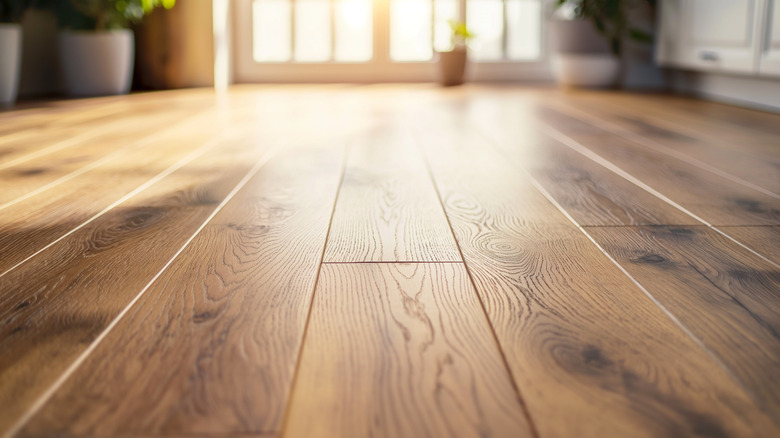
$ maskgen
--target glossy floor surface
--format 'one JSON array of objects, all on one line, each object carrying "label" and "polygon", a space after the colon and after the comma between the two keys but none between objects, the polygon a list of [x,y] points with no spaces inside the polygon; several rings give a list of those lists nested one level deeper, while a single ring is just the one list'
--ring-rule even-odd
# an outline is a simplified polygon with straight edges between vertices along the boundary
[{"label": "glossy floor surface", "polygon": [[551,88],[469,86],[444,90],[428,85],[333,86],[239,86],[224,94],[193,90],[58,102],[0,113],[0,430],[7,436],[32,437],[262,437],[780,437],[780,115],[678,97],[607,92],[564,92]]}]

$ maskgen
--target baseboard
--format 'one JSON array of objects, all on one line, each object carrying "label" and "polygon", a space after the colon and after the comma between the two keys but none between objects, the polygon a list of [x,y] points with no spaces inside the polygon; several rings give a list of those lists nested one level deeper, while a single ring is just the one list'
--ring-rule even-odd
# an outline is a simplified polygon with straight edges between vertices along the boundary
[{"label": "baseboard", "polygon": [[753,76],[743,76],[719,74],[692,72],[676,70],[671,74],[671,84],[674,91],[720,102],[756,109],[780,113],[780,80],[761,78]]}]

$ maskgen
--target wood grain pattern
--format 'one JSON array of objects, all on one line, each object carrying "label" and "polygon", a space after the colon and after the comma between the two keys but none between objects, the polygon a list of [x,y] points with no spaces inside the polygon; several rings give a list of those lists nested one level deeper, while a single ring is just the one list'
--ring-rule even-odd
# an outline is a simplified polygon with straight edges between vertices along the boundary
[{"label": "wood grain pattern", "polygon": [[713,142],[722,146],[758,156],[765,154],[776,155],[776,148],[773,149],[771,140],[780,134],[777,124],[778,115],[773,113],[748,109],[726,104],[686,97],[667,94],[637,93],[603,93],[588,91],[583,91],[571,96],[572,100],[587,101],[605,106],[620,108],[626,113],[640,113],[659,125],[671,131],[676,131],[692,137]]},{"label": "wood grain pattern", "polygon": [[[116,113],[111,112],[109,108],[104,109],[104,116],[85,123],[57,123],[53,127],[37,128],[26,131],[22,130],[0,137],[10,141],[0,141],[0,169],[6,169],[36,158],[43,157],[53,152],[66,150],[87,142],[102,144],[109,149],[127,136],[136,136],[141,132],[153,132],[166,124],[172,123],[170,119],[183,118],[207,106],[208,102],[197,102],[182,106],[174,99],[166,104],[161,102],[152,106],[139,102],[138,106],[126,105],[126,110]],[[64,120],[70,119],[65,115]]]},{"label": "wood grain pattern", "polygon": [[42,189],[53,188],[61,181],[66,181],[81,174],[128,149],[141,146],[145,143],[165,136],[166,128],[179,124],[186,125],[192,116],[191,112],[172,111],[171,113],[159,114],[149,120],[139,120],[149,129],[146,135],[139,136],[137,130],[124,131],[113,130],[109,136],[94,138],[26,161],[10,168],[0,169],[0,209],[6,208],[20,198],[40,193]]},{"label": "wood grain pattern", "polygon": [[252,164],[267,155],[269,142],[247,135],[248,139],[221,145],[169,176],[120,207],[115,208],[7,275],[0,278],[0,384],[0,405],[7,407],[0,411],[0,430],[6,430],[107,326],[110,322],[136,295],[204,221],[238,182]]},{"label": "wood grain pattern", "polygon": [[187,127],[125,151],[54,190],[24,200],[0,211],[0,247],[5,249],[4,257],[0,261],[0,274],[5,272],[111,205],[129,193],[145,184],[170,167],[181,165],[180,161],[188,157],[195,158],[196,151],[202,147],[204,151],[220,143],[219,125],[198,128]]},{"label": "wood grain pattern", "polygon": [[[457,141],[453,136],[468,136],[462,140],[471,143],[480,148],[498,148],[507,159],[524,168],[542,183],[545,187],[578,223],[587,225],[696,224],[701,223],[694,219],[592,161],[539,131],[534,124],[535,105],[497,105],[492,101],[482,103],[485,117],[474,117],[464,112],[449,111],[452,115],[449,120],[440,120],[441,123],[470,126],[483,130],[478,133],[473,130],[434,134],[426,130],[424,125],[419,125],[418,134],[424,136],[426,142],[450,142]],[[456,104],[448,103],[451,107]]]},{"label": "wood grain pattern", "polygon": [[587,230],[614,258],[718,357],[758,400],[760,406],[780,425],[780,381],[776,378],[780,363],[780,270],[706,227],[659,227],[631,228],[594,228]]},{"label": "wood grain pattern", "polygon": [[768,416],[759,412],[745,391],[602,254],[518,173],[504,167],[502,160],[485,149],[475,150],[471,143],[426,143],[431,163],[449,217],[468,266],[535,425],[542,437],[667,436],[770,436],[779,432]]},{"label": "wood grain pattern", "polygon": [[[192,437],[322,436],[681,437],[780,437],[776,371],[780,366],[780,274],[777,267],[577,151],[593,151],[713,223],[750,248],[778,263],[780,207],[740,182],[702,167],[702,162],[772,188],[772,167],[780,158],[778,116],[675,97],[529,87],[478,85],[441,89],[430,84],[322,85],[239,85],[224,93],[193,90],[49,102],[0,113],[0,203],[34,194],[0,209],[0,268],[13,265],[79,226],[84,226],[0,278],[0,435],[14,425],[14,438],[63,436]],[[258,168],[277,139],[291,140],[271,161]],[[548,125],[591,148],[570,147]],[[606,255],[559,208],[607,247]],[[691,160],[649,147],[647,141],[666,145]],[[259,171],[239,192],[232,191],[251,168]],[[176,120],[199,111],[206,116],[181,126]],[[154,182],[117,205],[112,204],[148,181]],[[230,192],[235,195],[216,216],[210,216]],[[177,170],[153,180],[176,162]],[[609,260],[613,255],[633,277]]]},{"label": "wood grain pattern", "polygon": [[376,129],[363,136],[358,136],[351,144],[349,161],[341,189],[324,260],[328,262],[404,261],[459,261],[460,257],[429,177],[418,151],[406,136],[396,128],[386,127]]},{"label": "wood grain pattern", "polygon": [[85,127],[119,119],[131,119],[136,115],[160,110],[190,107],[213,104],[215,95],[211,89],[191,89],[184,93],[176,91],[147,92],[128,96],[109,96],[89,98],[20,102],[13,108],[7,111],[0,110],[0,139],[20,134],[52,132],[62,128]]},{"label": "wood grain pattern", "polygon": [[780,264],[780,227],[770,227],[723,227],[722,229],[725,233],[734,238],[741,243],[756,251],[776,263]]},{"label": "wood grain pattern", "polygon": [[763,151],[775,156],[778,148],[772,146],[772,140],[780,136],[780,127],[778,127],[779,114],[682,96],[642,94],[630,94],[622,96],[619,92],[605,96],[605,102],[619,104],[624,108],[636,108],[640,106],[643,112],[651,114],[659,120],[690,132],[691,136],[699,138],[707,138],[714,142],[731,143],[733,147],[751,153],[763,147]]},{"label": "wood grain pattern", "polygon": [[675,160],[663,154],[644,148],[633,142],[612,136],[605,132],[594,134],[580,134],[567,128],[566,123],[556,123],[553,128],[604,158],[713,225],[771,225],[780,224],[780,200],[736,183],[687,163]]},{"label": "wood grain pattern", "polygon": [[531,431],[463,264],[411,263],[407,264],[340,264],[323,266],[314,301],[309,331],[303,350],[299,372],[284,437],[320,437],[531,437]]},{"label": "wood grain pattern", "polygon": [[[672,126],[668,129],[652,118],[648,118],[645,113],[621,106],[610,105],[610,101],[599,100],[597,105],[592,99],[582,103],[572,99],[558,99],[556,108],[615,133],[633,139],[644,146],[700,165],[704,168],[713,168],[723,171],[780,195],[780,158],[773,154],[752,154],[748,152],[752,144],[771,141],[769,136],[757,136],[751,131],[743,129],[745,135],[731,144],[720,139],[714,141],[709,138],[694,137],[680,132],[676,126]],[[776,123],[780,123],[779,116]]]},{"label": "wood grain pattern", "polygon": [[343,158],[343,148],[314,148],[308,151],[290,150],[271,160],[226,206],[153,285],[64,386],[28,424],[19,436],[89,436],[195,434],[219,435],[263,433],[277,430],[286,401],[337,189]]}]

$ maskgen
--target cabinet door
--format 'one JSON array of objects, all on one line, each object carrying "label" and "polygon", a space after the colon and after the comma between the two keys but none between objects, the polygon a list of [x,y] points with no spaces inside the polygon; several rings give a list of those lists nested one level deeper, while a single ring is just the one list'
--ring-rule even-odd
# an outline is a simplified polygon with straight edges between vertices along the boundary
[{"label": "cabinet door", "polygon": [[659,64],[671,66],[687,66],[683,55],[682,32],[686,27],[684,23],[684,0],[662,0],[659,4],[659,26],[660,26],[656,40],[656,58]]},{"label": "cabinet door", "polygon": [[767,0],[765,18],[766,16],[765,25],[761,47],[760,74],[768,76],[780,76],[780,0]]},{"label": "cabinet door", "polygon": [[755,73],[757,66],[756,41],[761,28],[757,24],[759,13],[758,0],[690,0],[682,2],[684,6],[683,28],[681,32],[682,42],[679,57],[686,66],[702,70]]}]

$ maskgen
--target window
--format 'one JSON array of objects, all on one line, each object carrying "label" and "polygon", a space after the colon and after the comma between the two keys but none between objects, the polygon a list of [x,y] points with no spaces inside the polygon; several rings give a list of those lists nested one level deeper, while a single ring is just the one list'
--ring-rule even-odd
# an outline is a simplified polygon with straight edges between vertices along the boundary
[{"label": "window", "polygon": [[[238,54],[238,73],[241,77],[241,64],[246,65],[250,76],[274,77],[273,71],[288,72],[288,78],[306,78],[308,69],[311,78],[340,77],[349,80],[350,72],[380,80],[383,72],[388,79],[411,80],[428,80],[432,74],[430,67],[416,66],[412,64],[427,64],[435,58],[435,51],[449,50],[451,46],[449,21],[464,17],[469,28],[476,36],[470,45],[471,59],[481,64],[538,64],[542,59],[542,0],[242,0],[247,5],[235,15],[239,25],[238,40],[247,39],[246,34],[251,34],[251,61],[242,53]],[[251,17],[250,23],[243,17]]]}]

